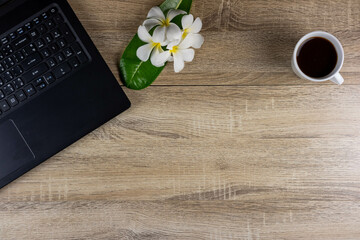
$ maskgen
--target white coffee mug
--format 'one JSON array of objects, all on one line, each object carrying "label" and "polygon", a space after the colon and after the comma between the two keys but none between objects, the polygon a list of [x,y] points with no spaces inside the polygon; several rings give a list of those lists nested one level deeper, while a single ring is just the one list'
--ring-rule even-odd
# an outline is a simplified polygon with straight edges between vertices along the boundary
[{"label": "white coffee mug", "polygon": [[[344,81],[343,77],[339,73],[343,65],[344,61],[344,51],[342,46],[339,40],[334,36],[326,32],[320,31],[316,31],[308,34],[301,38],[297,44],[294,51],[292,59],[292,68],[296,75],[303,79],[308,80],[315,82],[323,82],[329,80],[339,85],[341,85]],[[297,60],[298,52],[304,43],[308,40],[315,37],[320,37],[326,39],[332,43],[336,50],[338,58],[337,64],[332,72],[326,76],[321,78],[313,78],[309,76],[302,72],[298,64]]]}]

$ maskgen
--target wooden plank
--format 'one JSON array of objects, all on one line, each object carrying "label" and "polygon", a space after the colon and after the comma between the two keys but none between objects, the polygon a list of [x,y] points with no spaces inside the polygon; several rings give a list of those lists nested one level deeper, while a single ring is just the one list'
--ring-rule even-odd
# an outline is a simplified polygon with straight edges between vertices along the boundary
[{"label": "wooden plank", "polygon": [[112,240],[125,239],[159,239],[163,240],[218,239],[315,239],[323,240],[335,239],[355,239],[360,235],[358,219],[360,212],[359,202],[344,201],[340,202],[320,201],[307,201],[293,202],[277,200],[276,202],[258,200],[257,202],[247,201],[130,201],[123,202],[117,201],[88,201],[37,203],[26,202],[7,204],[0,204],[0,216],[7,219],[7,222],[0,231],[3,239],[20,239],[26,231],[26,239],[67,239],[71,240],[86,239]]},{"label": "wooden plank", "polygon": [[275,200],[282,194],[282,199],[295,200],[299,198],[329,200],[360,200],[360,174],[358,170],[360,166],[359,131],[360,133],[359,86],[345,86],[340,89],[336,86],[307,86],[290,88],[282,86],[271,87],[152,87],[141,92],[126,91],[133,102],[133,108],[118,117],[4,189],[0,200],[12,202],[16,201],[107,200],[132,200],[193,199],[197,200],[244,199],[244,196],[237,196],[236,191],[258,189],[253,195],[245,195],[247,200],[254,200],[255,195],[264,199]]}]

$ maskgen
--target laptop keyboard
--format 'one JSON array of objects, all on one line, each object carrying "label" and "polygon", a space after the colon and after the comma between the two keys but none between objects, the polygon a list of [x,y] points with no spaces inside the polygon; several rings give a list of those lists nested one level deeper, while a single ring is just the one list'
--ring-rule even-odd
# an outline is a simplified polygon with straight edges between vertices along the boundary
[{"label": "laptop keyboard", "polygon": [[89,61],[89,57],[84,51],[77,37],[71,29],[69,24],[58,6],[53,6],[35,15],[27,21],[23,22],[7,32],[1,35],[0,40],[0,117],[2,117],[11,110],[20,106],[31,99],[35,97],[56,83],[60,81]]}]

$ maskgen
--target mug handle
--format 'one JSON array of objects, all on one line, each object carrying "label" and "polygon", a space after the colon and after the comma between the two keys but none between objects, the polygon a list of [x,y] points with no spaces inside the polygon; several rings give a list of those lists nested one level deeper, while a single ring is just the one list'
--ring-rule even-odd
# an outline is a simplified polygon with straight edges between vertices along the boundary
[{"label": "mug handle", "polygon": [[330,79],[331,81],[339,85],[343,84],[344,80],[344,78],[338,73],[331,79]]}]

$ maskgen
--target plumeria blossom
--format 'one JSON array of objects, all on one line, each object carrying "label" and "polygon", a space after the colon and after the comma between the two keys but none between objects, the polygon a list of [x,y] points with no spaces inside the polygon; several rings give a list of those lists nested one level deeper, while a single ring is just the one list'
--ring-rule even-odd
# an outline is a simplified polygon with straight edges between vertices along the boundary
[{"label": "plumeria blossom", "polygon": [[159,62],[173,61],[174,63],[174,71],[177,73],[183,70],[184,66],[185,66],[185,62],[189,62],[193,61],[195,53],[194,49],[189,48],[194,45],[194,44],[198,46],[200,44],[194,43],[193,39],[189,36],[187,36],[187,37],[179,42],[180,41],[174,41],[168,44],[167,47],[167,51],[165,51],[157,56],[158,63]]},{"label": "plumeria blossom", "polygon": [[[157,67],[162,67],[168,61],[174,62],[174,69],[177,73],[183,70],[185,63],[193,61],[195,54],[194,48],[197,49],[201,47],[204,42],[203,36],[199,33],[202,28],[202,22],[199,17],[194,20],[194,16],[190,14],[183,16],[181,22],[182,26],[182,30],[174,23],[170,22],[173,18],[181,14],[185,14],[185,12],[180,10],[169,10],[166,17],[159,7],[153,7],[148,14],[148,18],[138,30],[138,35],[141,40],[146,43],[146,44],[138,48],[137,55],[139,59],[145,62],[150,58],[152,64]],[[152,37],[148,32],[156,26]]]},{"label": "plumeria blossom", "polygon": [[180,40],[175,40],[169,43],[167,47],[168,51],[166,51],[157,56],[158,63],[159,62],[174,61],[174,71],[178,73],[178,72],[182,71],[185,65],[185,62],[190,62],[194,59],[195,51],[191,47],[196,49],[201,48],[204,42],[203,36],[199,33],[202,27],[202,22],[199,17],[194,21],[194,16],[190,14],[183,16],[182,20],[182,24],[183,30]]},{"label": "plumeria blossom", "polygon": [[175,40],[175,36],[176,38],[181,32],[180,28],[174,23],[171,22],[175,17],[181,14],[186,14],[186,12],[181,10],[173,9],[169,10],[166,16],[165,18],[165,16],[161,9],[157,6],[151,8],[147,16],[147,20],[144,21],[143,26],[145,26],[148,32],[149,31],[155,27],[154,34],[159,35],[157,36],[162,37],[162,41],[166,41],[164,40],[167,39],[171,41]]},{"label": "plumeria blossom", "polygon": [[200,18],[196,18],[194,22],[194,18],[192,14],[187,15],[183,16],[182,21],[183,32],[182,33],[182,40],[186,38],[186,37],[190,37],[192,39],[188,41],[193,42],[191,46],[192,47],[197,49],[201,47],[204,42],[204,38],[203,37],[199,32],[201,31],[202,27],[202,22]]},{"label": "plumeria blossom", "polygon": [[[144,45],[138,48],[136,54],[138,58],[142,61],[146,62],[150,58],[151,62],[154,66],[159,67],[163,66],[166,62],[160,62],[158,61],[160,53],[164,52],[164,51],[161,46],[165,46],[169,43],[165,41],[164,40],[161,34],[157,33],[154,32],[153,36],[150,35],[144,26],[139,26],[138,31],[138,35],[141,40],[147,44]],[[150,57],[151,54],[151,59]]]}]

